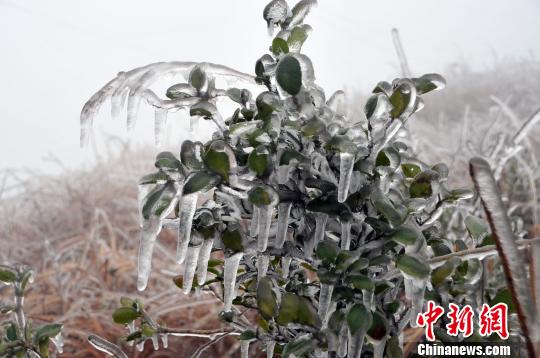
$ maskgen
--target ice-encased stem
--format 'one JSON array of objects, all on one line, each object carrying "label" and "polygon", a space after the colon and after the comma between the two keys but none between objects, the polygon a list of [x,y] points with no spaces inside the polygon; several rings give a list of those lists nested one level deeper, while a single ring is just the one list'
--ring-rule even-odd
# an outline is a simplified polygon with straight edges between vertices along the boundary
[{"label": "ice-encased stem", "polygon": [[230,311],[232,307],[232,302],[236,295],[236,280],[238,267],[241,260],[243,256],[243,252],[239,252],[225,258],[224,269],[224,311]]},{"label": "ice-encased stem", "polygon": [[327,214],[320,213],[315,213],[315,217],[316,226],[314,236],[304,243],[305,256],[312,256],[314,249],[318,244],[320,242],[324,239],[326,225],[328,218]]},{"label": "ice-encased stem", "polygon": [[137,287],[139,291],[143,291],[146,288],[151,269],[151,263],[154,246],[158,235],[161,230],[161,221],[157,218],[152,218],[143,222],[143,226],[140,235],[140,242],[138,258],[138,274]]},{"label": "ice-encased stem", "polygon": [[250,341],[248,340],[242,340],[240,344],[241,344],[241,358],[249,358],[249,353]]},{"label": "ice-encased stem", "polygon": [[274,208],[271,206],[260,206],[259,209],[259,215],[258,224],[259,228],[258,233],[257,247],[259,252],[263,252],[266,251],[268,244],[268,240],[272,217]]},{"label": "ice-encased stem", "polygon": [[326,319],[332,299],[332,295],[334,287],[333,285],[321,283],[319,296],[319,300],[318,315],[322,322],[326,322]]},{"label": "ice-encased stem", "polygon": [[206,281],[208,265],[208,262],[210,258],[213,246],[213,239],[205,239],[203,243],[199,254],[199,258],[197,266],[197,279],[200,286]]},{"label": "ice-encased stem", "polygon": [[355,157],[353,154],[345,152],[340,153],[340,174],[338,186],[338,202],[343,202],[347,199],[354,165]]},{"label": "ice-encased stem", "polygon": [[94,335],[89,335],[88,340],[91,345],[98,350],[117,358],[129,358],[119,347],[112,343],[98,336]]},{"label": "ice-encased stem", "polygon": [[351,236],[351,221],[347,221],[343,220],[342,222],[341,220],[341,239],[340,246],[341,250],[350,250]]},{"label": "ice-encased stem", "polygon": [[282,248],[287,237],[287,234],[289,218],[292,206],[292,202],[286,202],[278,204],[278,224],[276,240],[276,248]]},{"label": "ice-encased stem", "polygon": [[268,269],[270,259],[269,255],[259,254],[257,258],[257,273],[258,281],[259,283],[262,278],[266,277],[266,276]]},{"label": "ice-encased stem", "polygon": [[180,264],[184,262],[186,255],[191,235],[192,224],[194,215],[196,210],[198,197],[198,193],[193,193],[182,196],[180,205],[179,224],[177,247],[177,263]]},{"label": "ice-encased stem", "polygon": [[187,250],[187,253],[184,265],[183,289],[182,290],[184,294],[188,294],[191,290],[199,258],[199,254],[202,246],[201,244],[197,245],[190,245]]},{"label": "ice-encased stem", "polygon": [[167,120],[168,109],[159,108],[155,108],[155,121],[154,126],[155,144],[156,146],[160,146],[163,142]]}]

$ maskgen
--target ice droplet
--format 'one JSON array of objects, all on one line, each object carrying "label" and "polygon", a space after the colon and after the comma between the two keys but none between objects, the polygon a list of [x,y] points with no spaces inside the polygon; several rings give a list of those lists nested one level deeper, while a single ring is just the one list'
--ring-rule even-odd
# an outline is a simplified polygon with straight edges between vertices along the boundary
[{"label": "ice droplet", "polygon": [[140,352],[144,351],[144,348],[145,340],[142,340],[141,342],[136,345],[136,349]]},{"label": "ice droplet", "polygon": [[213,246],[213,239],[205,239],[203,243],[199,254],[199,258],[197,266],[197,282],[201,285],[206,281],[208,265],[208,262],[210,258]]},{"label": "ice droplet", "polygon": [[198,197],[198,193],[193,193],[182,196],[180,205],[179,224],[178,236],[177,243],[177,255],[176,259],[178,264],[180,264],[184,262],[191,235],[191,231],[193,219],[196,210]]},{"label": "ice droplet", "polygon": [[338,188],[338,202],[342,203],[347,199],[354,165],[355,157],[353,154],[344,152],[345,153],[340,153],[340,174]]},{"label": "ice droplet", "polygon": [[53,337],[51,337],[51,340],[52,342],[55,346],[58,353],[63,353],[64,341],[64,339],[62,334],[60,331],[60,333]]},{"label": "ice droplet", "polygon": [[188,246],[186,258],[184,264],[183,290],[182,288],[183,294],[189,294],[192,288],[193,281],[194,279],[198,261],[199,259],[199,255],[202,245],[198,244],[199,245],[192,245]]},{"label": "ice droplet", "polygon": [[350,250],[351,236],[351,223],[352,222],[343,220],[342,222],[341,220],[341,239],[340,246],[341,250]]},{"label": "ice droplet", "polygon": [[320,288],[318,314],[321,320],[321,321],[325,322],[331,303],[332,295],[334,287],[333,285],[325,284],[321,284]]},{"label": "ice droplet", "polygon": [[167,119],[168,110],[166,109],[159,108],[155,108],[155,124],[154,128],[155,132],[155,145],[157,146],[161,146],[163,142],[165,131]]},{"label": "ice droplet", "polygon": [[91,345],[98,350],[117,358],[129,358],[119,347],[112,343],[98,336],[94,335],[89,335],[88,340]]},{"label": "ice droplet", "polygon": [[225,258],[224,271],[224,311],[230,311],[232,307],[232,302],[236,295],[236,280],[238,267],[241,260],[243,256],[243,252],[239,252]]},{"label": "ice droplet", "polygon": [[287,237],[288,224],[289,220],[290,213],[292,206],[292,202],[286,202],[278,204],[278,224],[276,240],[276,248],[282,248]]}]

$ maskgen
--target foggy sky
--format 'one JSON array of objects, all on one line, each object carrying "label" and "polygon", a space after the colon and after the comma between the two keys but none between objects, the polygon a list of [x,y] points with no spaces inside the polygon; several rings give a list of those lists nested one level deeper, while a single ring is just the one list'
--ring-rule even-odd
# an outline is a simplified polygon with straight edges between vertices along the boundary
[{"label": "foggy sky", "polygon": [[[173,60],[216,62],[253,74],[254,63],[267,49],[270,42],[261,12],[267,1],[251,0],[210,1],[164,0],[157,1],[109,0],[78,1],[68,0],[0,0],[0,169],[26,167],[50,170],[50,166],[41,159],[50,152],[68,166],[78,166],[88,158],[79,148],[79,113],[85,101],[120,70],[127,70],[153,62]],[[533,0],[370,0],[319,0],[319,5],[306,20],[314,29],[302,51],[312,58],[318,82],[329,93],[341,88],[369,89],[378,81],[399,76],[399,68],[389,32],[394,27],[399,29],[410,66],[414,74],[429,72],[443,72],[448,63],[462,59],[478,68],[488,67],[498,58],[528,58],[540,55],[540,3]],[[107,104],[96,121],[103,122],[110,120]],[[123,129],[114,134],[125,136]],[[144,140],[154,138],[149,132]],[[149,122],[153,118],[140,118]]]}]

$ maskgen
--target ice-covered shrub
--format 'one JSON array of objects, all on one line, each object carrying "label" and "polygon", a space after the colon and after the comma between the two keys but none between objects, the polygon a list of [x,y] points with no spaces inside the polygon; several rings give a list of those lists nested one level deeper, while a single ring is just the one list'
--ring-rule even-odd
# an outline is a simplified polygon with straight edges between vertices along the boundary
[{"label": "ice-covered shrub", "polygon": [[[340,90],[329,96],[316,84],[312,62],[300,51],[312,28],[303,21],[316,1],[302,0],[291,9],[284,0],[274,0],[265,7],[264,16],[271,32],[278,28],[268,52],[256,61],[254,77],[210,63],[162,62],[121,73],[86,103],[81,116],[83,144],[87,141],[94,115],[105,100],[110,97],[113,115],[118,115],[127,99],[128,128],[132,128],[143,99],[155,108],[156,142],[160,140],[168,112],[185,108],[192,117],[215,122],[217,129],[208,143],[188,139],[181,144],[180,154],[161,152],[155,160],[156,170],[139,181],[141,231],[138,264],[138,289],[145,290],[151,271],[153,249],[161,229],[178,230],[177,263],[183,265],[183,273],[173,280],[185,293],[209,291],[224,302],[220,318],[231,328],[213,332],[194,332],[164,328],[152,320],[138,300],[122,299],[122,305],[113,315],[115,322],[129,326],[129,334],[123,339],[142,347],[148,338],[159,348],[158,338],[196,334],[217,341],[228,335],[239,335],[243,356],[247,356],[250,343],[258,342],[269,356],[324,356],[330,352],[340,357],[359,357],[367,351],[377,356],[402,356],[405,330],[413,324],[427,297],[443,305],[467,303],[479,307],[486,297],[472,293],[483,272],[479,254],[466,251],[487,243],[488,231],[480,220],[469,219],[466,236],[447,235],[440,219],[446,209],[474,196],[471,190],[447,188],[448,167],[444,164],[429,165],[419,160],[407,145],[398,139],[401,128],[424,106],[424,94],[444,87],[446,81],[437,74],[378,83],[366,103],[363,117],[351,118],[345,114],[345,94]],[[168,88],[164,100],[149,88],[164,75],[181,75],[185,80]],[[124,354],[117,346],[92,335],[89,340],[99,349],[123,358]],[[225,98],[237,107],[233,113],[224,114],[219,108]],[[447,339],[438,329],[437,339]],[[225,78],[225,89],[217,84]],[[198,356],[207,345],[193,354]]]},{"label": "ice-covered shrub", "polygon": [[[0,319],[2,317],[0,329],[0,356],[5,357],[40,357],[44,358],[49,357],[50,344],[53,343],[57,352],[62,352],[63,345],[62,330],[62,324],[51,323],[36,327],[31,320],[27,319],[23,309],[24,301],[24,297],[29,284],[33,283],[33,270],[25,266],[19,266],[15,267],[0,265],[0,282],[5,285],[12,286],[14,293],[14,298],[13,302],[9,303],[0,302]],[[4,315],[12,317],[4,320]]]}]

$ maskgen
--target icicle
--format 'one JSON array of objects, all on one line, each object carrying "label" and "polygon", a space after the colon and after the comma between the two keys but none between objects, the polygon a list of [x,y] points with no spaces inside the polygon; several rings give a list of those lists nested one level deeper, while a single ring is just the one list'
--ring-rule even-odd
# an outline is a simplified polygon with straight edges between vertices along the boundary
[{"label": "icicle", "polygon": [[284,257],[282,257],[281,266],[282,264],[282,277],[284,278],[288,278],[289,274],[290,266],[292,259],[292,257],[286,256]]},{"label": "icicle", "polygon": [[423,280],[416,279],[412,281],[411,294],[411,304],[412,302],[411,313],[412,317],[416,318],[423,310],[425,290],[427,282]]},{"label": "icicle", "polygon": [[191,290],[199,258],[199,254],[202,246],[203,245],[200,244],[196,245],[190,245],[187,250],[187,255],[184,264],[183,288],[182,290],[184,294],[189,294]]},{"label": "icicle", "polygon": [[376,343],[373,343],[374,352],[373,357],[374,358],[381,358],[385,357],[383,356],[386,344],[386,338],[383,338],[382,340]]},{"label": "icicle", "polygon": [[187,195],[183,195],[180,203],[179,226],[177,246],[177,263],[180,264],[184,262],[186,254],[190,239],[193,218],[196,210],[198,197],[198,193],[195,192]]},{"label": "icicle", "polygon": [[166,334],[162,334],[160,335],[161,339],[163,348],[166,349],[168,348],[168,335]]},{"label": "icicle", "polygon": [[159,342],[158,337],[157,335],[153,335],[151,338],[152,343],[154,351],[155,350],[159,350]]},{"label": "icicle", "polygon": [[350,353],[346,356],[349,358],[360,358],[361,356],[366,330],[361,329],[353,335],[352,336],[349,330],[348,335],[348,353]]},{"label": "icicle", "polygon": [[278,168],[278,183],[281,184],[286,184],[289,179],[289,175],[291,167],[291,165],[287,164],[285,165],[280,165]]},{"label": "icicle", "polygon": [[328,214],[316,213],[315,216],[316,226],[314,235],[311,239],[307,240],[304,244],[305,256],[311,256],[313,252],[315,247],[324,239],[325,231],[326,224],[328,219]]},{"label": "icicle", "polygon": [[155,108],[155,124],[154,128],[155,132],[154,131],[155,137],[155,144],[156,146],[160,146],[162,145],[165,132],[168,111],[167,109],[159,108]]},{"label": "icicle", "polygon": [[257,258],[258,283],[262,278],[266,277],[266,276],[268,269],[270,257],[268,256],[269,255],[259,254]]},{"label": "icicle", "polygon": [[142,341],[136,345],[136,349],[140,352],[144,351],[144,348],[145,340]]},{"label": "icicle", "polygon": [[350,250],[351,236],[351,223],[352,222],[343,220],[342,222],[341,220],[341,241],[340,246],[341,250]]},{"label": "icicle", "polygon": [[199,255],[199,259],[197,265],[197,279],[199,284],[202,285],[206,280],[207,274],[208,262],[210,258],[213,246],[213,239],[205,239],[202,245]]},{"label": "icicle", "polygon": [[278,204],[278,226],[276,240],[276,248],[282,248],[285,241],[287,237],[287,232],[290,213],[292,206],[292,202],[286,202]]},{"label": "icicle", "polygon": [[274,341],[268,341],[270,342],[266,342],[266,352],[267,358],[273,358],[275,345],[277,343]]},{"label": "icicle", "polygon": [[255,238],[258,234],[259,230],[259,209],[257,206],[253,206],[252,219],[251,217],[250,228],[250,236]]},{"label": "icicle", "polygon": [[363,303],[366,308],[370,310],[373,310],[374,306],[373,308],[374,291],[372,290],[362,290],[362,297]]},{"label": "icicle", "polygon": [[355,158],[353,154],[345,152],[340,153],[340,174],[338,188],[338,201],[342,203],[347,199],[353,170]]},{"label": "icicle", "polygon": [[348,345],[348,329],[346,324],[344,324],[341,329],[339,337],[339,341],[338,345],[337,354],[338,357],[343,358],[347,357]]},{"label": "icicle", "polygon": [[161,224],[158,218],[152,218],[143,222],[143,226],[140,235],[140,242],[138,258],[138,276],[137,287],[139,291],[143,291],[147,286],[149,276],[151,269],[151,263],[154,246],[158,235],[161,229]]},{"label": "icicle", "polygon": [[322,284],[321,282],[319,297],[319,301],[318,314],[322,322],[326,322],[326,318],[329,311],[329,308],[331,304],[332,295],[334,286],[329,284]]},{"label": "icicle", "polygon": [[94,335],[89,335],[88,340],[91,345],[98,350],[106,353],[107,354],[117,358],[129,358],[119,347],[112,343],[98,336]]},{"label": "icicle", "polygon": [[64,341],[64,339],[62,333],[60,333],[53,337],[51,337],[51,338],[52,343],[54,344],[58,353],[63,353]]},{"label": "icicle", "polygon": [[140,103],[141,99],[140,95],[131,93],[129,95],[127,109],[127,129],[128,133],[132,133],[135,127],[135,126],[137,119]]},{"label": "icicle", "polygon": [[236,295],[236,280],[238,267],[241,260],[243,256],[243,252],[238,252],[229,257],[225,258],[224,271],[224,311],[230,311],[232,307],[232,302]]},{"label": "icicle", "polygon": [[121,91],[123,92],[118,95],[112,95],[111,98],[111,116],[113,120],[115,120],[119,119],[124,104],[125,96],[126,94],[127,96],[127,91]]},{"label": "icicle", "polygon": [[241,358],[249,358],[249,351],[250,341],[248,340],[242,340],[241,343]]},{"label": "icicle", "polygon": [[274,208],[269,205],[267,206],[263,206],[259,207],[259,217],[258,221],[259,225],[257,245],[259,253],[266,251],[268,243],[268,239],[273,211]]}]

